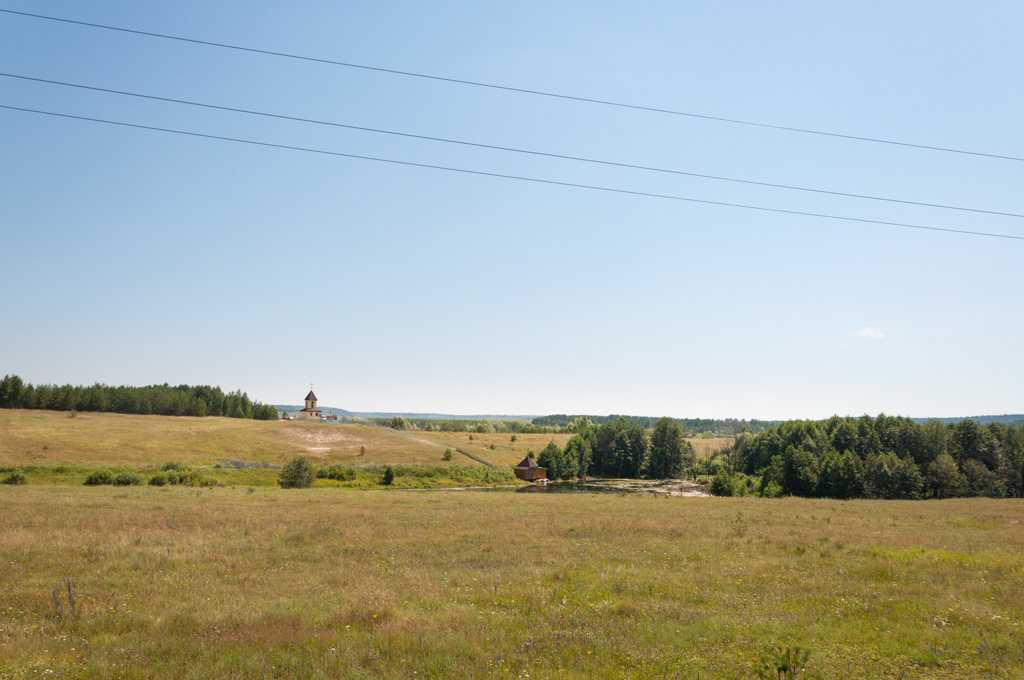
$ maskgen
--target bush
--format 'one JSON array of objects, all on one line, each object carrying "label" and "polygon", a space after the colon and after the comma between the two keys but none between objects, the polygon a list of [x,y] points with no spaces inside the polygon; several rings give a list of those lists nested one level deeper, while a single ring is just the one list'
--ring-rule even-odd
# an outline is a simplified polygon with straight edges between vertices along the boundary
[{"label": "bush", "polygon": [[84,483],[86,485],[110,485],[114,483],[114,474],[111,470],[105,469],[100,469],[89,474]]},{"label": "bush", "polygon": [[760,496],[764,498],[777,498],[782,496],[783,492],[781,485],[773,481],[771,481],[764,485],[760,492]]},{"label": "bush", "polygon": [[26,477],[21,471],[15,470],[8,475],[2,482],[3,484],[12,485],[22,485],[27,483]]},{"label": "bush", "polygon": [[333,464],[326,466],[322,466],[316,470],[316,477],[322,479],[330,479],[338,481],[351,481],[356,479],[356,470],[350,467],[338,464]]},{"label": "bush", "polygon": [[[214,478],[205,477],[200,471],[176,461],[171,461],[164,464],[159,472],[149,479],[149,485],[160,486],[169,485],[195,486],[217,486],[218,482]],[[248,467],[243,462],[241,468]],[[235,469],[241,469],[237,465]]]},{"label": "bush", "polygon": [[395,472],[391,466],[387,466],[384,472],[381,482],[384,485],[390,485],[394,482]]},{"label": "bush", "polygon": [[709,491],[713,496],[732,496],[734,492],[733,480],[727,471],[723,468],[718,470],[710,484]]},{"label": "bush", "polygon": [[282,488],[307,488],[312,486],[315,476],[313,467],[309,460],[304,456],[296,456],[283,467],[278,476],[278,482]]},{"label": "bush", "polygon": [[443,460],[448,461],[452,460],[452,454],[451,449],[446,448],[446,449],[442,457]]},{"label": "bush", "polygon": [[113,484],[117,486],[128,486],[141,485],[143,482],[143,478],[135,472],[124,471],[116,474],[113,480]]}]

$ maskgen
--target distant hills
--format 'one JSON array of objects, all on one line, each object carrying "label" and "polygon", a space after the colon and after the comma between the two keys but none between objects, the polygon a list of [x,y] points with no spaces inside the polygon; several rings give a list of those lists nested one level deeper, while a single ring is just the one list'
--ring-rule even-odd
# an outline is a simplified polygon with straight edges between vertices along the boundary
[{"label": "distant hills", "polygon": [[916,423],[926,423],[930,421],[935,420],[945,424],[954,424],[966,420],[972,420],[981,425],[986,425],[995,422],[1006,424],[1015,427],[1024,425],[1024,414],[1006,414],[1002,415],[992,415],[963,417],[941,418],[912,418]]},{"label": "distant hills", "polygon": [[[428,413],[374,412],[355,412],[333,407],[321,407],[321,411],[351,418],[389,418],[395,415],[411,420],[417,419],[432,420],[503,420],[526,421],[538,425],[556,425],[563,426],[569,422],[573,416],[555,415],[542,416],[530,415],[487,414],[467,415]],[[766,421],[754,420],[746,421],[731,419],[676,419],[698,432],[707,429],[722,429],[721,425],[726,425],[725,430],[740,430],[731,426],[741,426],[745,424],[754,432],[777,424],[784,421]],[[983,426],[993,422],[1003,423],[1015,427],[1024,426],[1024,414],[1004,414],[958,417],[934,418],[911,418],[915,422],[923,424],[933,420],[946,424],[954,424],[964,420],[972,420]],[[652,417],[626,416],[627,420],[640,422],[650,427],[657,418]],[[296,412],[302,410],[303,405],[274,405],[278,411]],[[590,420],[599,423],[619,416],[600,416],[592,415]]]},{"label": "distant hills", "polygon": [[[528,415],[459,415],[424,413],[382,412],[354,412],[339,408],[327,407],[318,407],[324,414],[335,413],[340,417],[347,416],[351,418],[355,417],[368,419],[373,418],[390,418],[397,415],[407,419],[446,420],[504,420],[531,421],[538,416]],[[284,411],[297,412],[303,409],[304,405],[274,405],[278,411]]]}]

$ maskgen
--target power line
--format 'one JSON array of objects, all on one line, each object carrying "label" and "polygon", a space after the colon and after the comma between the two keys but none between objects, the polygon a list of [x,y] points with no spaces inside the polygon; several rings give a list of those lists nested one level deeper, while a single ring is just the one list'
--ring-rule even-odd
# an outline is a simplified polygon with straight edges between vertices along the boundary
[{"label": "power line", "polygon": [[613,101],[524,88],[515,87],[381,67],[274,51],[113,26],[12,10],[0,8],[0,12],[40,19],[164,39],[278,57],[444,82],[578,102],[735,124],[858,141],[1005,160],[1024,162],[1024,157],[1020,157],[861,136],[736,119]]},{"label": "power line", "polygon": [[773,188],[814,193],[860,199],[993,215],[1018,218],[1024,218],[1023,214],[867,195],[736,178],[583,157],[430,136],[340,123],[210,104],[178,99],[18,75],[0,72],[0,76],[55,85],[198,107],[265,117],[368,132],[495,150],[632,169]]},{"label": "power line", "polygon": [[989,237],[1024,241],[1024,236],[974,231],[817,213],[725,202],[663,194],[536,178],[392,159],[383,158],[266,142],[157,127],[5,105],[0,105],[4,109],[78,120],[102,123],[120,126],[244,144],[384,163],[535,183],[636,196],[776,213],[860,223]]}]

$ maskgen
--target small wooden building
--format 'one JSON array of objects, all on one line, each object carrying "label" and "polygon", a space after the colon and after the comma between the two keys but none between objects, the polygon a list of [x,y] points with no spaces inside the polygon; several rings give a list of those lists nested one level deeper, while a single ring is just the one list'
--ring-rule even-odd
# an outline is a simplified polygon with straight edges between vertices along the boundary
[{"label": "small wooden building", "polygon": [[546,479],[546,468],[538,467],[537,463],[531,458],[528,455],[521,463],[514,467],[514,472],[517,478],[528,481],[533,481]]}]

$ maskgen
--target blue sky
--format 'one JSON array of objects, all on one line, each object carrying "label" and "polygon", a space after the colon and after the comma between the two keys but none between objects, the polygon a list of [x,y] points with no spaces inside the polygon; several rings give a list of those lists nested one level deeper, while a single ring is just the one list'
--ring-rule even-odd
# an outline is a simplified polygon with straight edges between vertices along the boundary
[{"label": "blue sky", "polygon": [[[269,403],[297,403],[313,383],[322,404],[355,410],[467,413],[623,413],[685,417],[800,418],[886,413],[919,417],[1023,412],[1022,241],[846,222],[523,182],[239,144],[0,109],[0,370],[34,383],[215,384]],[[1024,9],[1019,2],[702,3],[508,2],[77,3],[0,0],[0,8],[280,52],[782,126],[1024,157],[1020,64],[1024,63]],[[1023,214],[1024,162],[877,144],[533,96],[214,48],[0,13],[0,72],[359,126],[773,183]],[[528,156],[204,109],[0,77],[0,104],[322,150],[762,207],[1024,236],[1023,219],[854,199]]]}]

